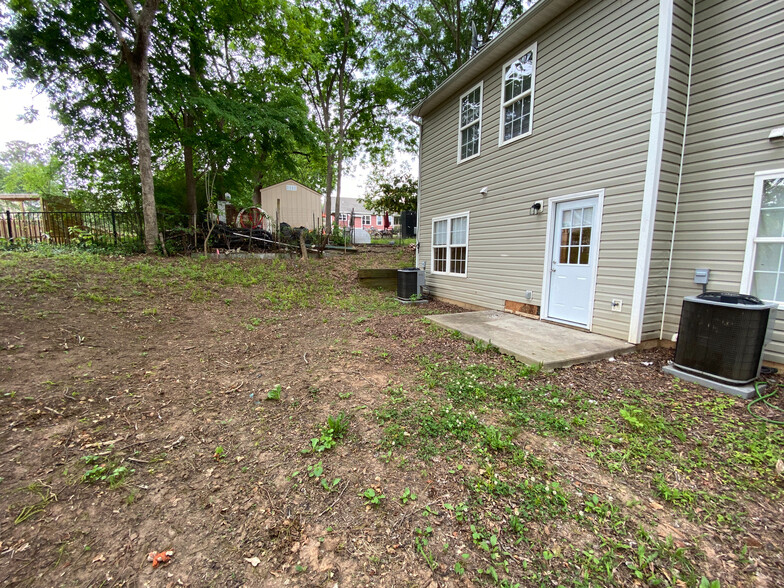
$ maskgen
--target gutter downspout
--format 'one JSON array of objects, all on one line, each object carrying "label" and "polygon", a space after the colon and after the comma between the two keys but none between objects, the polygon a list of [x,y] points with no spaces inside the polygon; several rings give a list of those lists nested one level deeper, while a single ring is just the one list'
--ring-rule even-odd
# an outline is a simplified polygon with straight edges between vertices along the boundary
[{"label": "gutter downspout", "polygon": [[655,217],[661,173],[664,140],[667,112],[667,105],[672,43],[674,0],[660,0],[659,9],[656,62],[651,114],[651,119],[642,206],[637,257],[628,341],[636,345],[641,342],[651,262]]},{"label": "gutter downspout", "polygon": [[416,238],[415,261],[415,266],[420,269],[420,243],[421,225],[420,218],[421,196],[421,153],[422,131],[422,119],[410,113],[409,119],[418,126],[419,137],[418,140],[417,167],[417,223]]},{"label": "gutter downspout", "polygon": [[688,122],[691,92],[694,45],[694,35],[696,16],[696,0],[692,0],[692,13],[690,35],[689,62],[688,71],[687,90],[681,151],[679,165],[679,169],[675,205],[667,271],[666,278],[661,320],[659,339],[662,340],[664,336],[665,320],[668,300],[677,223],[682,185],[683,170],[687,137]]}]

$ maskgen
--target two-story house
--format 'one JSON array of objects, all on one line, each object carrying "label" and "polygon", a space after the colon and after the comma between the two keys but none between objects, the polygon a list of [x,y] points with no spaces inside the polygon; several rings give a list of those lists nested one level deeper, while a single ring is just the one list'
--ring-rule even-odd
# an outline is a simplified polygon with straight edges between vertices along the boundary
[{"label": "two-story house", "polygon": [[[784,10],[781,0],[541,0],[479,51],[410,112],[421,119],[418,265],[426,267],[428,287],[434,296],[476,308],[523,310],[549,320],[638,343],[675,340],[683,297],[702,291],[693,281],[695,268],[710,269],[709,289],[751,293],[765,300],[784,302]],[[784,322],[780,319],[765,359],[784,364]]]}]

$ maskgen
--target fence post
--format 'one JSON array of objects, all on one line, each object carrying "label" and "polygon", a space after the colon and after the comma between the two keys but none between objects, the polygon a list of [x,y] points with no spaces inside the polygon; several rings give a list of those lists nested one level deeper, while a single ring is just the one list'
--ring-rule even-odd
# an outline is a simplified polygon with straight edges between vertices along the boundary
[{"label": "fence post", "polygon": [[10,210],[6,210],[6,218],[8,230],[9,240],[10,244],[14,242],[14,238],[13,234],[11,216]]},{"label": "fence post", "polygon": [[113,209],[111,212],[112,226],[113,230],[114,244],[117,245],[118,238],[116,225],[115,212]]}]

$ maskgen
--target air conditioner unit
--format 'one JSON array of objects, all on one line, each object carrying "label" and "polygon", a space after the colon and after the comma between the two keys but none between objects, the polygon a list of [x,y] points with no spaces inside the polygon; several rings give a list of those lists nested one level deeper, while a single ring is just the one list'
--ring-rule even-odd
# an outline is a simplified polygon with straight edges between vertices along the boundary
[{"label": "air conditioner unit", "polygon": [[411,268],[407,268],[399,269],[397,273],[397,297],[402,300],[409,300],[422,297],[425,284],[425,272],[415,267]]},{"label": "air conditioner unit", "polygon": [[772,335],[777,304],[764,302],[753,296],[726,292],[708,292],[698,296],[684,298],[674,362],[674,366],[684,371],[716,381],[736,386],[752,383],[759,375],[764,347]]}]

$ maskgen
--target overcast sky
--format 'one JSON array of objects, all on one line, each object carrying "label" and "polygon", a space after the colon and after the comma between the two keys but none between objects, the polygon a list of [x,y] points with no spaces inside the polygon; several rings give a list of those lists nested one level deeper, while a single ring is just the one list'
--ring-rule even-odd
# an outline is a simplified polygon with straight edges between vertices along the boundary
[{"label": "overcast sky", "polygon": [[[49,115],[48,100],[43,96],[36,96],[32,86],[28,86],[22,89],[10,88],[10,80],[4,75],[0,74],[0,141],[0,146],[4,147],[7,142],[15,140],[23,140],[30,143],[44,143],[59,134],[59,125]],[[39,112],[38,120],[29,124],[16,119],[31,105],[35,106]]]},{"label": "overcast sky", "polygon": [[[31,85],[21,89],[10,87],[10,80],[4,75],[0,73],[0,148],[3,148],[8,141],[21,140],[31,143],[45,143],[59,133],[60,125],[50,117],[48,101],[45,96],[37,95]],[[370,170],[359,166],[351,175],[344,175],[342,188],[343,196],[353,198],[360,198],[364,196],[365,185]],[[35,106],[39,113],[37,120],[32,123],[26,123],[17,119],[31,105]]]}]

